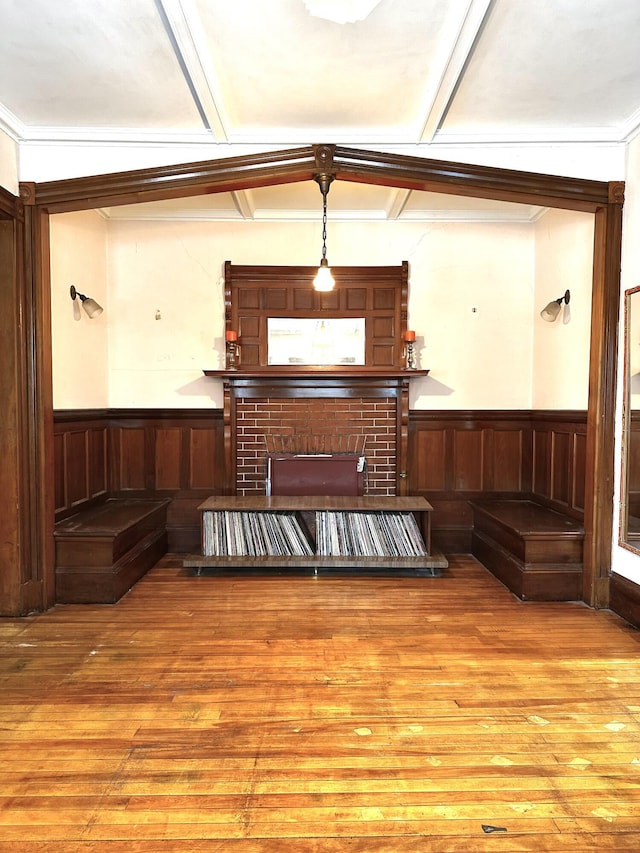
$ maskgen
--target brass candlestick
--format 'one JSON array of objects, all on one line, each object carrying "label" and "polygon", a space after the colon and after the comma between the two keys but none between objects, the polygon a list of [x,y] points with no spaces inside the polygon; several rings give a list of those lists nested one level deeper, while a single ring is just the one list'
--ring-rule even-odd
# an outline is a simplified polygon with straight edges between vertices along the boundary
[{"label": "brass candlestick", "polygon": [[240,348],[237,337],[237,332],[233,331],[227,331],[226,336],[226,370],[235,370],[239,367],[240,357]]},{"label": "brass candlestick", "polygon": [[416,362],[414,346],[414,341],[408,340],[410,341],[406,341],[405,348],[406,365],[406,369],[412,370],[416,368]]},{"label": "brass candlestick", "polygon": [[415,342],[415,331],[411,330],[406,330],[403,335],[404,341],[404,353],[406,369],[411,370],[416,369]]}]

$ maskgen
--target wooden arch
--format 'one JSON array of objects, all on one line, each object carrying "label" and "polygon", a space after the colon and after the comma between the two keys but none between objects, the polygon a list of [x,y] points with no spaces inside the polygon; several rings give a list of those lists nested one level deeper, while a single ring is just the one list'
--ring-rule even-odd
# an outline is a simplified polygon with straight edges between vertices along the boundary
[{"label": "wooden arch", "polygon": [[587,428],[584,600],[593,606],[607,606],[611,556],[614,468],[614,422],[623,184],[553,176],[354,149],[328,144],[216,160],[20,186],[20,201],[4,204],[3,216],[13,224],[0,232],[0,256],[6,261],[0,284],[0,313],[6,308],[17,324],[17,332],[0,340],[0,385],[16,404],[2,415],[5,434],[8,429],[24,450],[12,454],[4,473],[11,493],[19,495],[17,505],[6,500],[7,520],[15,545],[0,582],[0,613],[10,615],[51,606],[54,602],[52,408],[49,249],[49,214],[198,195],[309,180],[316,174],[330,174],[341,180],[586,211],[595,215],[589,402]]}]

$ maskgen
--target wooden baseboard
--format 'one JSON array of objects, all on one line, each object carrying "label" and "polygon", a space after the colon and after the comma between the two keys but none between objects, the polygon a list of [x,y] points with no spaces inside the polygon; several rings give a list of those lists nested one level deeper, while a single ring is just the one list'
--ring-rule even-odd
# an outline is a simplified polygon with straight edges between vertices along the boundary
[{"label": "wooden baseboard", "polygon": [[612,573],[610,579],[610,599],[609,608],[636,628],[640,628],[640,585],[639,585],[620,575]]}]

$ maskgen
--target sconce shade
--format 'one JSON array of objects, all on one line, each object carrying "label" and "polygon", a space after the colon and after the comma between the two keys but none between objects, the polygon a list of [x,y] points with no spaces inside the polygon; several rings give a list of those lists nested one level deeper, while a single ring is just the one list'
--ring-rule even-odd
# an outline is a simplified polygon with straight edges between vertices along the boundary
[{"label": "sconce shade", "polygon": [[90,319],[98,316],[103,312],[103,308],[92,298],[80,293],[76,289],[72,284],[70,287],[70,295],[75,304],[76,298],[80,299],[83,308]]},{"label": "sconce shade", "polygon": [[562,297],[559,298],[550,302],[544,307],[540,313],[542,319],[548,322],[555,322],[560,313],[563,302],[568,307],[570,300],[570,291],[567,289]]}]

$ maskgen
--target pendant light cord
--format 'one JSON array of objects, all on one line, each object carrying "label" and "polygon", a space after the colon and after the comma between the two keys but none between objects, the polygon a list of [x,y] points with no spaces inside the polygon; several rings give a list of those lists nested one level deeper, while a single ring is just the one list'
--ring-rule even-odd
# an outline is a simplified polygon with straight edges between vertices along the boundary
[{"label": "pendant light cord", "polygon": [[327,234],[327,193],[323,191],[323,207],[322,230],[322,239],[323,243],[322,250],[322,259],[326,261],[326,254],[327,250],[326,246]]}]

